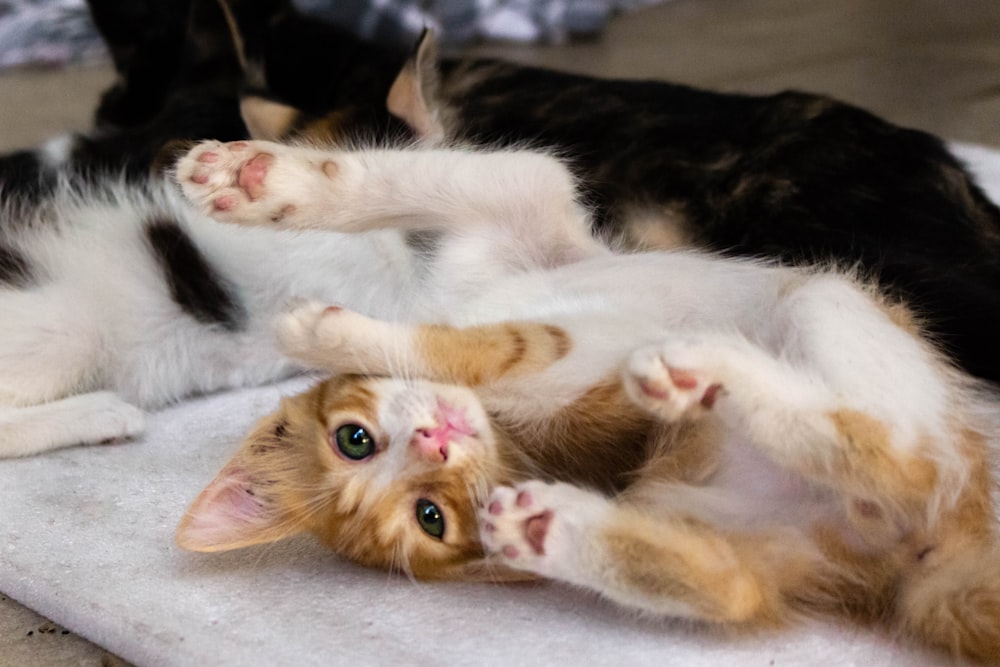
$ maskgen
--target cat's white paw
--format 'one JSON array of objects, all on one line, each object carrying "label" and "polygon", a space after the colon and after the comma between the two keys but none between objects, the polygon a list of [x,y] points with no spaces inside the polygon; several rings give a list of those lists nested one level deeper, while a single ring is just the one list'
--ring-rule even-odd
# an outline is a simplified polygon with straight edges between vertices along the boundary
[{"label": "cat's white paw", "polygon": [[89,403],[92,410],[84,419],[88,422],[82,429],[90,435],[84,440],[103,444],[111,444],[133,438],[143,432],[146,420],[145,413],[140,409],[124,401],[112,392],[98,392],[81,397]]},{"label": "cat's white paw", "polygon": [[138,408],[125,402],[116,393],[104,391],[72,396],[48,403],[20,408],[0,409],[0,422],[4,423],[0,431],[0,458],[25,456],[67,446],[115,443],[139,435],[145,427],[145,414]]},{"label": "cat's white paw", "polygon": [[480,510],[480,538],[487,552],[507,566],[555,579],[574,580],[579,569],[579,562],[594,545],[593,530],[603,519],[610,506],[608,500],[602,496],[564,483],[551,484],[540,481],[527,481],[512,487],[499,487],[494,490],[486,506]]},{"label": "cat's white paw", "polygon": [[338,166],[331,158],[318,162],[310,159],[301,151],[269,142],[255,141],[220,142],[208,141],[197,145],[177,162],[175,176],[185,195],[205,213],[218,220],[248,224],[271,224],[292,222],[299,206],[309,202],[310,188],[321,187],[337,175]]},{"label": "cat's white paw", "polygon": [[623,372],[623,383],[627,393],[634,402],[666,421],[698,417],[713,407],[723,388],[714,367],[719,361],[712,358],[711,346],[692,342],[669,341],[665,343],[641,348],[632,353]]},{"label": "cat's white paw", "polygon": [[283,352],[289,356],[319,367],[342,373],[372,373],[381,372],[385,363],[385,355],[375,351],[381,340],[380,335],[385,327],[383,323],[350,310],[313,301],[302,303],[280,317],[277,326],[277,336]]}]

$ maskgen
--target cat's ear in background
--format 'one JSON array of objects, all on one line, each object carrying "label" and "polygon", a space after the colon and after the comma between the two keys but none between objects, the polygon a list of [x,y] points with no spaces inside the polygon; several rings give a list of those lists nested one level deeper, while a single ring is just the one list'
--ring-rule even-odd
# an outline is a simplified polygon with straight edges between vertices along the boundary
[{"label": "cat's ear in background", "polygon": [[240,109],[243,120],[252,138],[257,140],[278,141],[292,133],[301,114],[299,110],[289,105],[262,97],[252,95],[243,97],[240,102]]},{"label": "cat's ear in background", "polygon": [[284,416],[279,412],[264,419],[245,441],[238,452],[191,504],[178,526],[175,537],[176,543],[186,550],[202,552],[219,552],[279,540],[301,532],[303,527],[297,524],[269,494],[270,480],[261,477],[253,463],[254,451],[275,447],[276,440],[282,437]]},{"label": "cat's ear in background", "polygon": [[445,138],[445,133],[439,117],[439,93],[440,77],[438,69],[436,39],[430,30],[425,29],[419,40],[413,55],[407,61],[391,86],[386,103],[389,112],[406,123],[423,142],[435,143]]}]

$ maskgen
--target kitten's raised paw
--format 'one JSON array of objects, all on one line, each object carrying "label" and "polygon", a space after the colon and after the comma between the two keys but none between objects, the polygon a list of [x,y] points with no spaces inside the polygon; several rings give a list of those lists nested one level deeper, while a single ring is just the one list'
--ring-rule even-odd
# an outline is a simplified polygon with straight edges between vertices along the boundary
[{"label": "kitten's raised paw", "polygon": [[551,578],[570,579],[576,562],[589,542],[589,529],[599,523],[608,508],[608,501],[602,496],[564,483],[550,484],[539,481],[528,481],[512,487],[499,487],[495,489],[485,507],[480,510],[480,534],[485,550],[508,566]]},{"label": "kitten's raised paw", "polygon": [[336,174],[336,163],[318,165],[288,147],[261,141],[241,141],[224,143],[216,141],[209,141],[199,144],[177,162],[175,176],[186,197],[198,206],[206,214],[218,220],[248,224],[270,224],[288,221],[296,212],[298,206],[294,202],[303,196],[303,190],[316,185],[322,186],[322,182]]},{"label": "kitten's raised paw", "polygon": [[666,421],[673,421],[686,417],[698,417],[713,407],[722,388],[709,369],[710,363],[708,359],[702,359],[698,345],[671,342],[642,348],[630,356],[623,374],[623,383],[627,393],[634,402]]},{"label": "kitten's raised paw", "polygon": [[387,325],[350,310],[313,301],[309,301],[295,307],[280,318],[277,325],[277,335],[283,351],[288,355],[314,366],[342,373],[370,373],[381,372],[386,363],[385,355],[380,353],[381,334]]}]

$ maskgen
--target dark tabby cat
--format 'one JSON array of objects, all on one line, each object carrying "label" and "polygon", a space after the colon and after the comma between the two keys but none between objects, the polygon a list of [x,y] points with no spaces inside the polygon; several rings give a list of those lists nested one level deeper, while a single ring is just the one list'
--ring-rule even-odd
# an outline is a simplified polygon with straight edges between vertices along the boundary
[{"label": "dark tabby cat", "polygon": [[[905,298],[927,321],[928,327],[967,370],[990,379],[1000,379],[993,341],[1000,327],[1000,213],[936,137],[892,125],[860,109],[818,96],[794,92],[763,96],[721,94],[653,81],[609,81],[483,59],[436,59],[427,42],[401,72],[405,56],[392,48],[363,42],[332,26],[297,12],[288,0],[223,0],[232,24],[238,26],[242,60],[250,74],[243,88],[290,106],[250,101],[259,119],[250,124],[258,137],[275,139],[290,133],[337,140],[402,135],[401,117],[417,135],[479,145],[529,145],[554,148],[570,159],[603,234],[623,239],[629,247],[691,245],[742,255],[775,257],[795,262],[829,258],[861,266],[892,293]],[[236,88],[234,54],[221,47],[224,25],[212,0],[128,3],[91,0],[95,13],[116,57],[122,80],[105,98],[97,118],[101,123],[152,123],[159,138],[178,128],[176,105],[194,104],[193,87],[210,72],[228,95]],[[174,64],[174,88],[149,87],[142,72]],[[232,139],[236,103],[230,99],[232,115],[224,133],[218,125],[176,135]],[[216,45],[211,66],[189,67],[192,46]],[[136,4],[148,14],[170,12],[169,30],[143,20]],[[179,6],[190,4],[193,18],[186,37]]]}]

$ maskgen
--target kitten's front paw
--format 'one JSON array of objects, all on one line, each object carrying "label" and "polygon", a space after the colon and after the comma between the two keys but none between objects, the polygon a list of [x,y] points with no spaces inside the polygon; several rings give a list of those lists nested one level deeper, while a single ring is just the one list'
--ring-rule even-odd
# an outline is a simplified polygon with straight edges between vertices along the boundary
[{"label": "kitten's front paw", "polygon": [[140,409],[124,401],[113,392],[96,392],[91,394],[82,395],[71,399],[79,402],[79,408],[85,412],[78,425],[82,433],[86,434],[82,439],[84,443],[115,444],[134,438],[142,433],[145,427],[145,413]]},{"label": "kitten's front paw", "polygon": [[697,344],[672,342],[640,348],[630,356],[623,374],[623,383],[629,397],[637,404],[666,421],[674,421],[686,417],[691,418],[700,416],[712,408],[723,386],[712,376],[710,360],[703,358],[701,347]]},{"label": "kitten's front paw", "polygon": [[338,306],[329,306],[318,302],[310,301],[295,307],[279,319],[276,332],[282,349],[285,354],[314,366],[341,373],[373,373],[382,372],[386,357],[373,355],[372,349],[376,344],[384,325],[378,321]]},{"label": "kitten's front paw", "polygon": [[298,207],[297,201],[308,202],[311,195],[309,187],[319,186],[337,174],[337,164],[330,159],[317,165],[302,152],[289,147],[262,141],[246,141],[228,142],[208,141],[197,145],[177,162],[175,176],[185,195],[205,213],[218,220],[251,224],[267,224],[293,221]]},{"label": "kitten's front paw", "polygon": [[549,578],[573,580],[578,560],[593,544],[594,540],[590,539],[591,528],[599,524],[610,505],[603,496],[564,483],[550,484],[539,481],[528,481],[512,487],[499,487],[494,490],[485,508],[480,509],[480,536],[486,551],[510,567],[535,573]]}]

